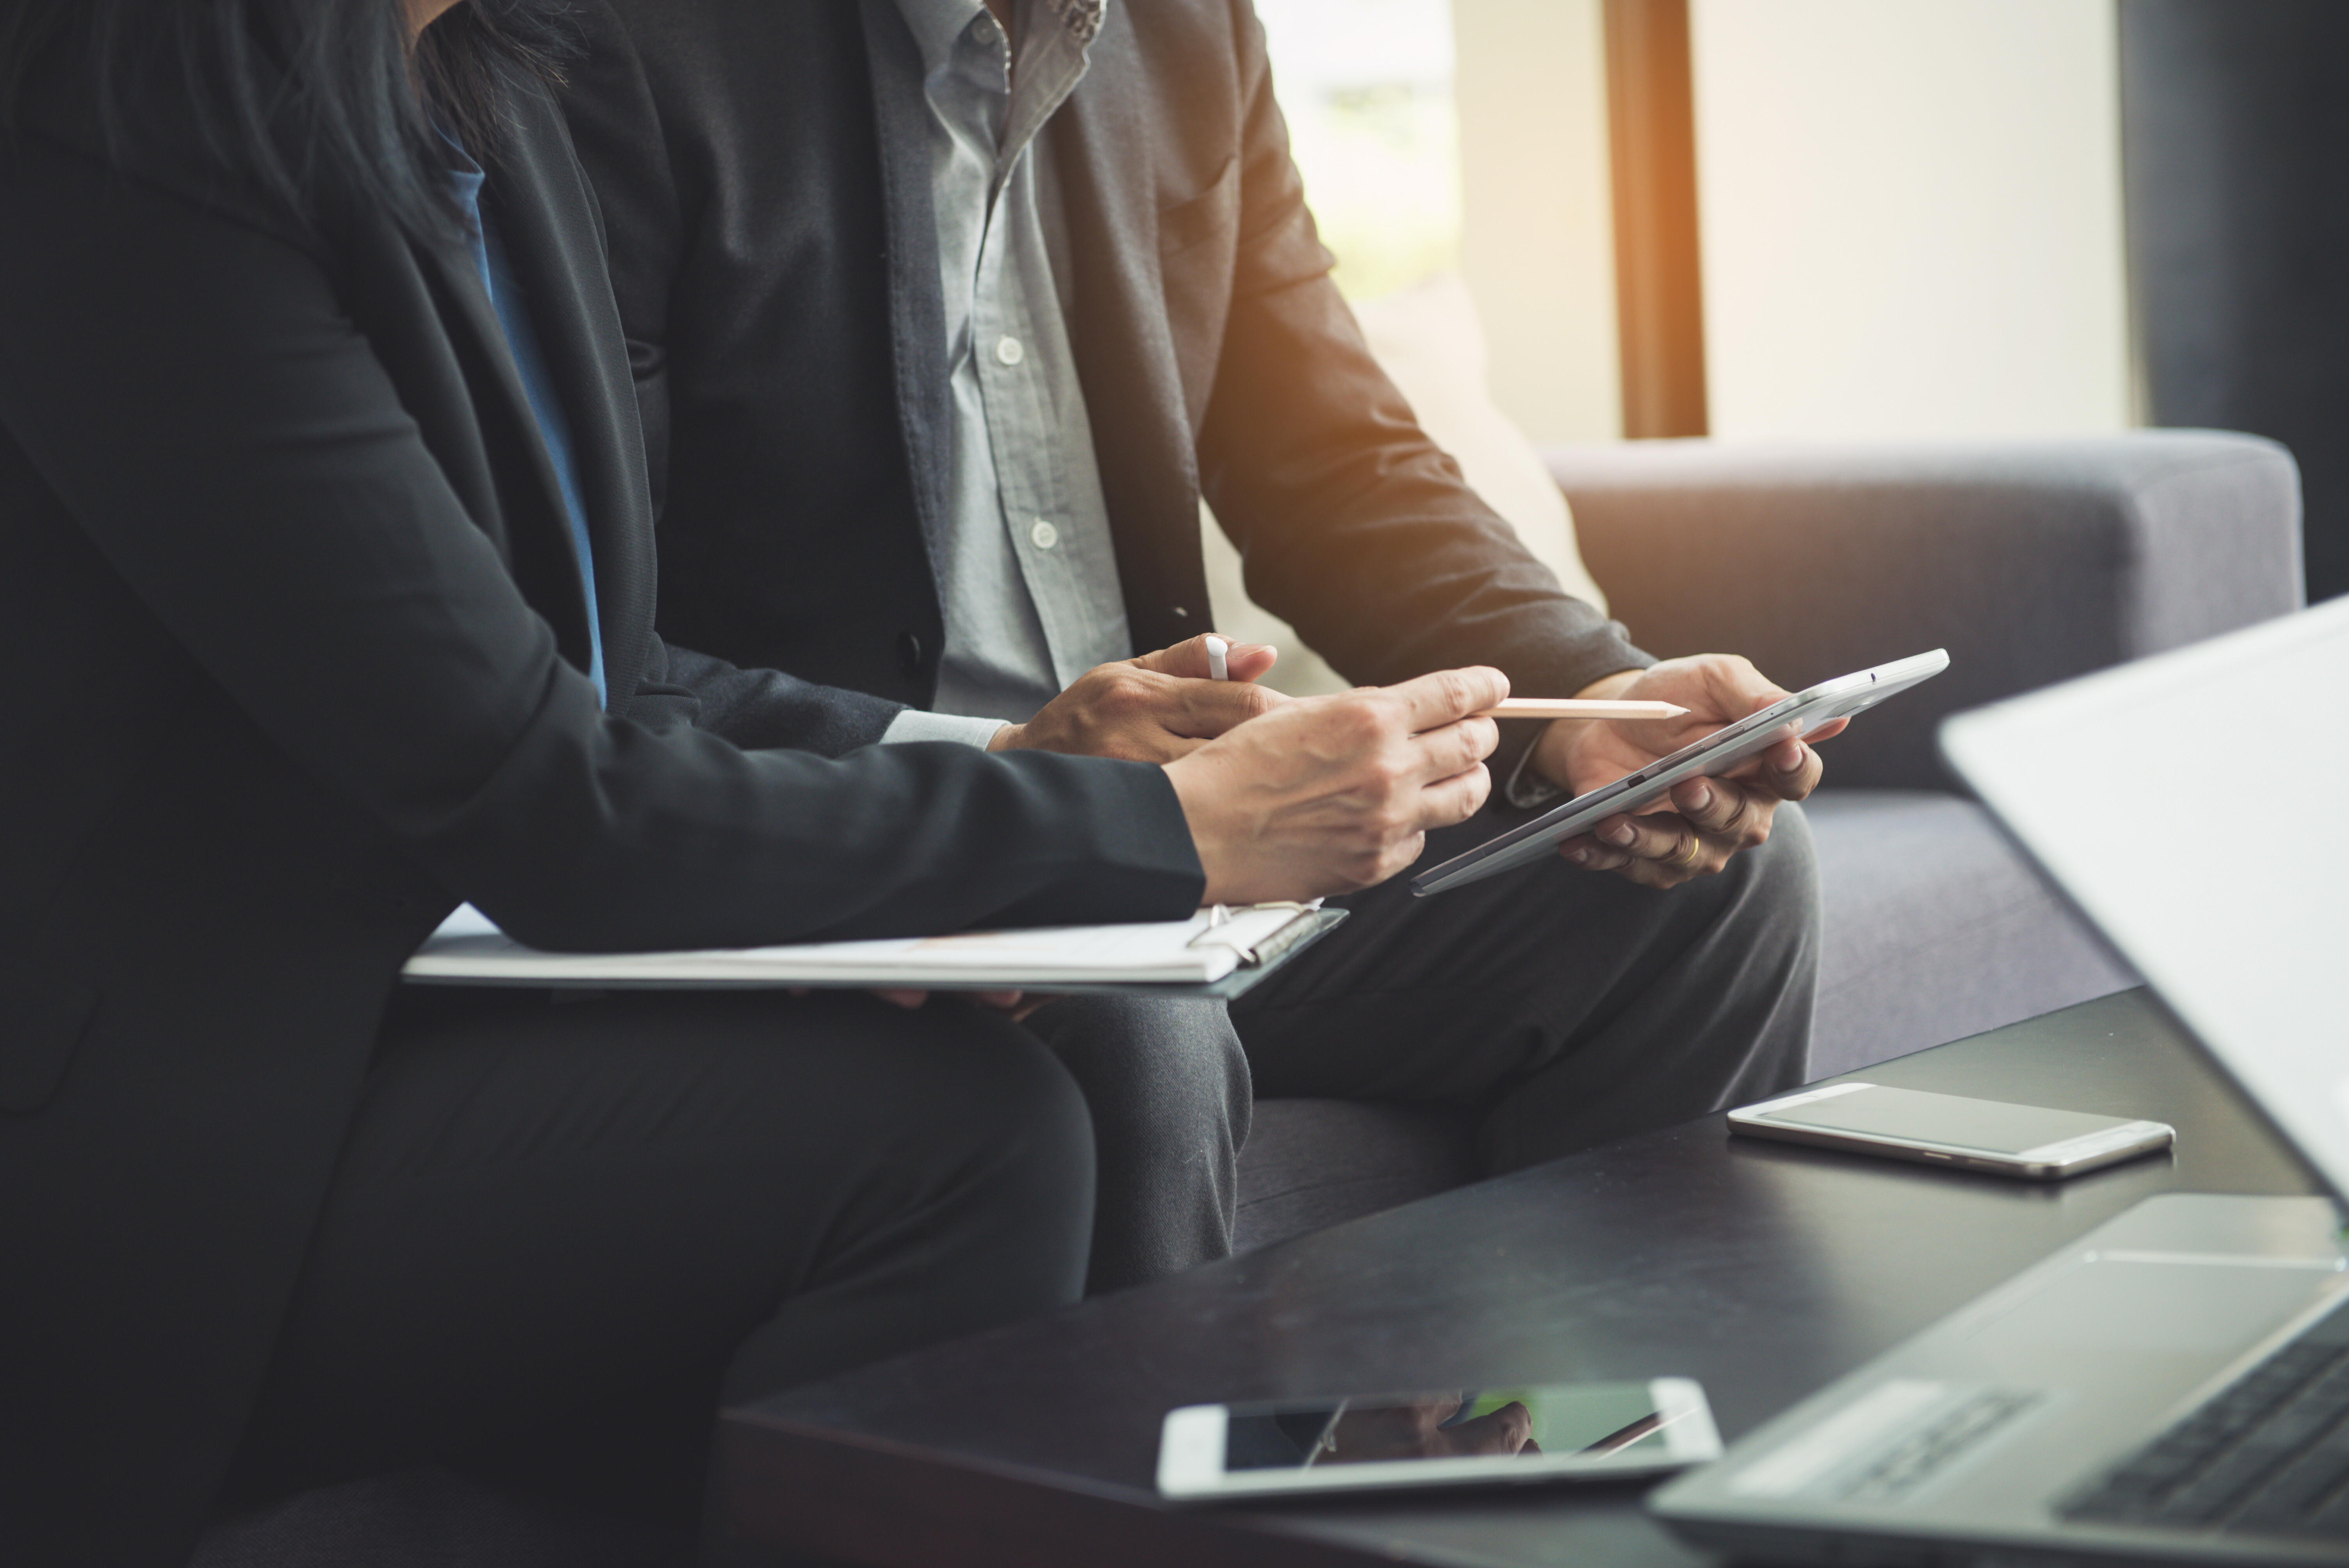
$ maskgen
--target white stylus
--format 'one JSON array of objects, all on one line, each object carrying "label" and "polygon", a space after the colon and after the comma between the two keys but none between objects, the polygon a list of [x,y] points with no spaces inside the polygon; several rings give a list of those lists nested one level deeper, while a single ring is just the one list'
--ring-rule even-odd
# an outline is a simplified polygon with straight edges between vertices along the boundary
[{"label": "white stylus", "polygon": [[[1622,700],[1505,698],[1495,707],[1483,710],[1482,717],[1542,719],[1565,718],[1627,720],[1671,718],[1685,715],[1689,710],[1677,705],[1655,701]],[[1209,662],[1210,678],[1216,681],[1228,681],[1227,654],[1231,645],[1228,639],[1209,633],[1202,638]]]},{"label": "white stylus", "polygon": [[1556,719],[1560,718],[1631,720],[1675,718],[1686,715],[1690,710],[1676,704],[1649,700],[1592,699],[1549,699],[1509,697],[1481,712],[1483,717],[1501,718]]}]

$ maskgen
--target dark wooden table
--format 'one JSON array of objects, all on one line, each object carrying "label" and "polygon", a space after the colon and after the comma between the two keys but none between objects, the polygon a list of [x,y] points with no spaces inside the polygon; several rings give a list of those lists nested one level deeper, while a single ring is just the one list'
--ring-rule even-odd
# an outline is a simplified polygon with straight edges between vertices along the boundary
[{"label": "dark wooden table", "polygon": [[1470,1387],[1682,1374],[1700,1378],[1730,1439],[2144,1197],[2169,1190],[2293,1194],[2322,1190],[2142,993],[2132,991],[1867,1069],[1868,1081],[2166,1120],[2179,1130],[2175,1151],[2048,1186],[1728,1137],[1719,1117],[1624,1141],[727,1413],[725,1437],[739,1528],[755,1540],[888,1568],[1370,1564],[1683,1564],[1705,1562],[1644,1518],[1638,1487],[1622,1484],[1396,1501],[1175,1510],[1152,1486],[1159,1418],[1174,1405],[1410,1387]]}]

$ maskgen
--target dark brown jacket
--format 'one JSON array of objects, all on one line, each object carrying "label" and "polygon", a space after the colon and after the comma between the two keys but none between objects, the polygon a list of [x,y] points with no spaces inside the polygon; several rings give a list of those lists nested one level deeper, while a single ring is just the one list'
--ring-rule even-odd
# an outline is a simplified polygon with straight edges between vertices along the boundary
[{"label": "dark brown jacket", "polygon": [[[612,230],[615,281],[646,420],[660,524],[660,631],[673,644],[799,676],[806,685],[695,678],[706,699],[750,735],[830,750],[875,738],[901,706],[930,703],[942,637],[933,547],[942,527],[951,428],[919,57],[894,0],[591,0],[583,9],[594,48],[564,98]],[[1526,694],[1569,695],[1600,676],[1648,662],[1593,608],[1568,598],[1426,438],[1366,349],[1307,212],[1249,0],[1112,0],[1086,77],[1044,132],[1065,199],[1073,341],[1137,652],[1210,630],[1196,512],[1203,493],[1245,556],[1249,590],[1354,681],[1381,685],[1454,665],[1492,663]],[[1509,725],[1494,771],[1506,778],[1534,727]]]}]

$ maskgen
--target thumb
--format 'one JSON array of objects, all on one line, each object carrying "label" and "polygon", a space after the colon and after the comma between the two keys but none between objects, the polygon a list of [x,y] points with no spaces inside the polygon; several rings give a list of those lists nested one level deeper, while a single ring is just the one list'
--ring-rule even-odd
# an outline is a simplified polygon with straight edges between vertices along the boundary
[{"label": "thumb", "polygon": [[1257,682],[1271,671],[1278,656],[1277,646],[1234,643],[1226,654],[1227,678],[1236,682]]},{"label": "thumb", "polygon": [[[1206,633],[1171,646],[1136,657],[1131,662],[1139,667],[1166,676],[1204,680],[1213,676],[1206,642]],[[1247,682],[1257,680],[1270,670],[1278,656],[1278,650],[1268,645],[1233,643],[1229,643],[1226,657],[1227,677],[1234,681]]]}]

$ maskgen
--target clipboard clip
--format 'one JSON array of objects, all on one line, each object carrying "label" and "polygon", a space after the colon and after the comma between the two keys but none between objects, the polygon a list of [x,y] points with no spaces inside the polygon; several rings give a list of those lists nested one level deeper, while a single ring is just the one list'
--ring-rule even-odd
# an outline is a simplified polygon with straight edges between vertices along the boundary
[{"label": "clipboard clip", "polygon": [[1221,903],[1207,908],[1207,925],[1186,941],[1185,947],[1222,946],[1234,953],[1244,965],[1256,966],[1278,956],[1315,930],[1315,922],[1302,917],[1319,913],[1323,900],[1316,899],[1308,902],[1277,901],[1240,907],[1247,913],[1278,909],[1292,912],[1292,916],[1252,945],[1216,937],[1216,933],[1234,921],[1234,911]]}]

